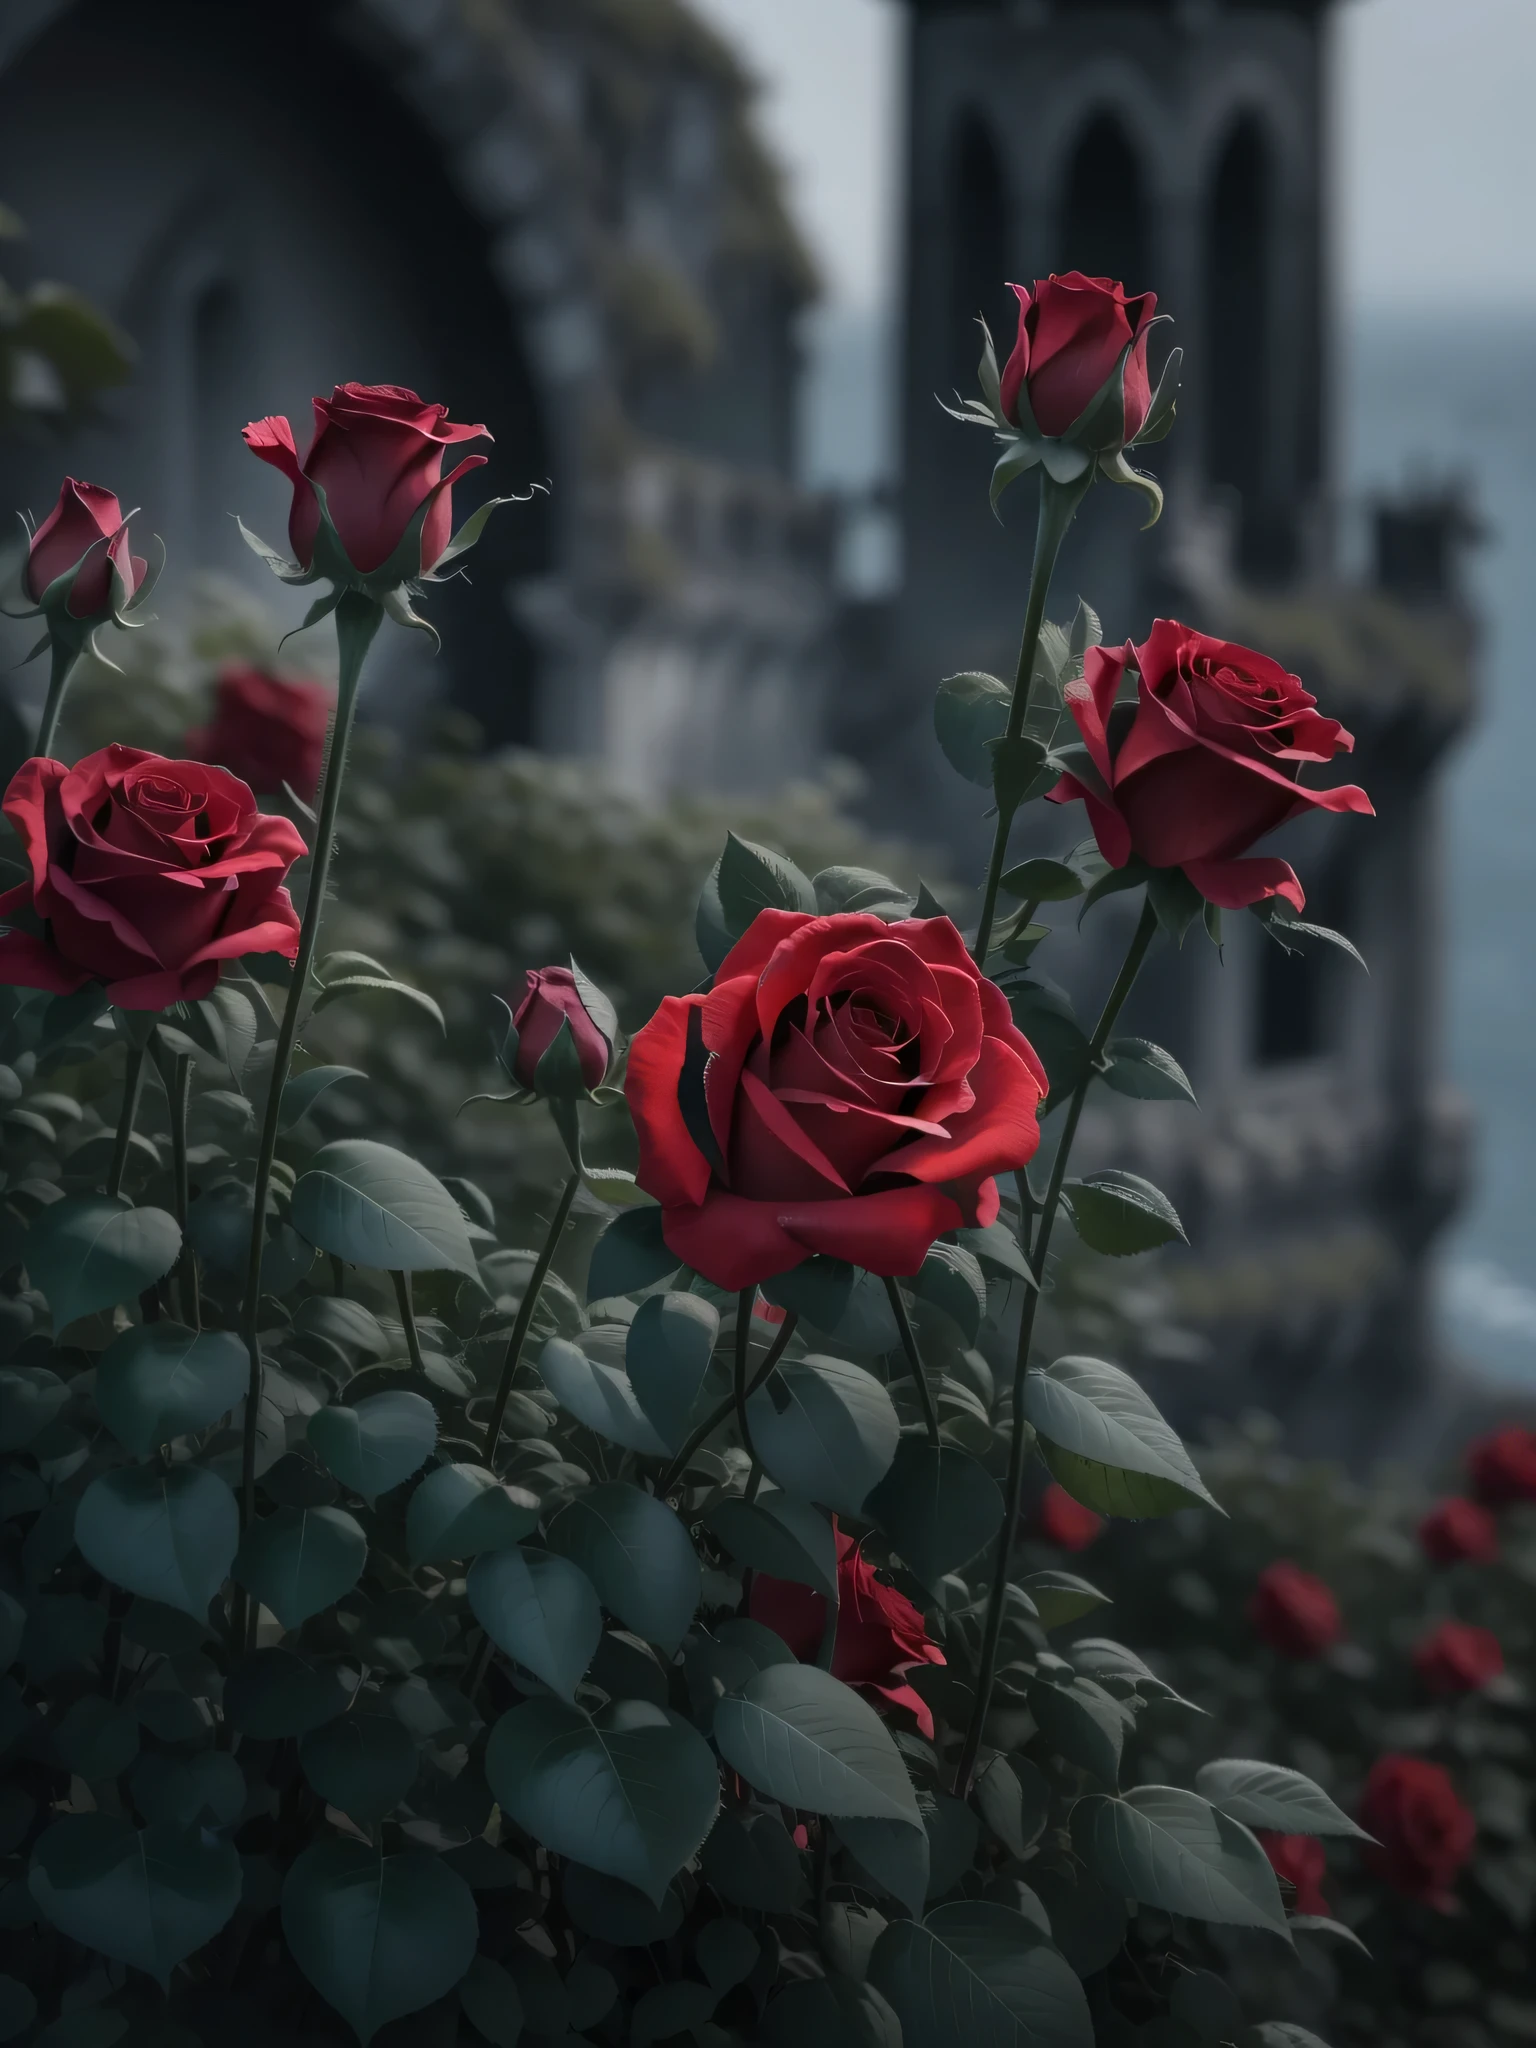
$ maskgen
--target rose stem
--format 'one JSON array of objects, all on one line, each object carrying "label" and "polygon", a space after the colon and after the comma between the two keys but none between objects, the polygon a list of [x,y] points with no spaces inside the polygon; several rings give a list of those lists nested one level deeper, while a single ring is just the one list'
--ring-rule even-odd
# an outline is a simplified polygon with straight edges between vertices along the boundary
[{"label": "rose stem", "polygon": [[[1050,583],[1059,549],[1094,469],[1090,468],[1084,483],[1061,486],[1042,471],[1036,541],[1023,631],[1005,737],[1009,742],[1017,739],[1022,731],[1033,693],[1033,671]],[[1016,805],[1005,804],[999,795],[995,831],[973,957],[978,966],[984,966],[990,943],[998,892]]]},{"label": "rose stem", "polygon": [[899,1283],[896,1279],[886,1276],[885,1285],[900,1334],[901,1343],[918,1395],[930,1442],[936,1448],[940,1446],[940,1428],[931,1390],[926,1379],[916,1337]]},{"label": "rose stem", "polygon": [[173,1161],[173,1212],[182,1236],[182,1246],[176,1270],[180,1298],[178,1304],[185,1319],[195,1328],[201,1328],[199,1288],[196,1255],[186,1241],[189,1182],[187,1155],[187,1123],[192,1063],[190,1055],[178,1053],[175,1057],[168,1099]]},{"label": "rose stem", "polygon": [[[735,1411],[734,1392],[704,1419],[690,1435],[665,1472],[657,1488],[658,1496],[667,1495],[682,1476],[695,1452]],[[780,1360],[794,1332],[798,1319],[794,1313],[786,1313],[785,1319],[747,1388],[748,1397],[764,1383]]]},{"label": "rose stem", "polygon": [[1031,1262],[1036,1285],[1027,1290],[1022,1308],[1013,1384],[1011,1441],[1003,1526],[999,1534],[978,1668],[976,1696],[954,1784],[955,1797],[965,1798],[973,1772],[992,1692],[1012,1552],[1017,1535],[1028,1446],[1025,1419],[1025,1388],[1035,1316],[1043,1284],[1049,1245],[1069,1158],[1087,1093],[1110,1033],[1129,994],[1158,925],[1152,903],[1146,900],[1130,947],[1096,1025],[1082,1074],[1072,1095],[1039,1216]]},{"label": "rose stem", "polygon": [[49,684],[34,751],[38,757],[51,757],[69,679],[78,660],[81,649],[78,645],[71,647],[65,642],[53,637],[50,647],[51,666]]},{"label": "rose stem", "polygon": [[738,1291],[737,1320],[734,1336],[733,1405],[744,1448],[755,1463],[756,1456],[752,1443],[747,1407],[748,1395],[747,1369],[750,1347],[751,1321],[756,1292],[755,1284]]},{"label": "rose stem", "polygon": [[[255,1464],[263,1366],[258,1338],[261,1268],[266,1239],[266,1211],[279,1128],[282,1102],[317,944],[336,832],[336,823],[360,676],[366,654],[383,616],[382,607],[360,592],[349,590],[341,597],[335,613],[339,658],[338,697],[312,848],[310,879],[295,962],[278,1029],[254,1176],[251,1231],[240,1323],[249,1358],[249,1380],[242,1440],[241,1527],[248,1527],[255,1514]],[[240,1616],[247,1612],[246,1596],[237,1589]]]},{"label": "rose stem", "polygon": [[579,1171],[571,1173],[562,1192],[542,1249],[532,1271],[509,1338],[500,1381],[486,1432],[485,1463],[492,1472],[499,1437],[519,1361],[544,1283],[550,1268],[582,1177]]},{"label": "rose stem", "polygon": [[144,1045],[130,1044],[127,1051],[122,1100],[113,1153],[106,1185],[106,1195],[115,1198],[121,1194],[142,1087],[146,1049]]},{"label": "rose stem", "polygon": [[410,1275],[402,1271],[392,1271],[391,1275],[411,1366],[419,1373],[424,1374],[424,1365],[419,1334],[413,1307]]}]

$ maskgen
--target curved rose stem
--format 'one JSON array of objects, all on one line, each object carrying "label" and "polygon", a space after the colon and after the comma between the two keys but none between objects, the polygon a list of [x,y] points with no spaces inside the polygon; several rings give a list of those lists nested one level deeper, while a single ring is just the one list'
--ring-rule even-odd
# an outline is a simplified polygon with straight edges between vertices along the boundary
[{"label": "curved rose stem", "polygon": [[1003,1524],[999,1534],[979,1659],[975,1702],[954,1783],[955,1797],[966,1797],[975,1764],[992,1692],[1012,1553],[1018,1530],[1029,1443],[1025,1418],[1025,1389],[1035,1317],[1043,1284],[1050,1241],[1071,1150],[1086,1097],[1110,1034],[1139,971],[1158,924],[1150,901],[1146,901],[1120,973],[1104,1004],[1092,1038],[1083,1073],[1072,1095],[1040,1212],[1030,1261],[1036,1284],[1027,1290],[1023,1301],[1013,1383],[1011,1438]]},{"label": "curved rose stem", "polygon": [[582,1177],[580,1172],[572,1172],[560,1197],[543,1247],[533,1268],[510,1334],[501,1376],[486,1432],[485,1464],[492,1472],[500,1433],[519,1361],[546,1277],[549,1271]]},{"label": "curved rose stem", "polygon": [[36,756],[51,758],[68,683],[86,642],[85,637],[72,646],[68,639],[54,635],[50,647],[50,678],[34,751]]},{"label": "curved rose stem", "polygon": [[390,1276],[393,1284],[411,1366],[420,1374],[425,1371],[419,1333],[414,1313],[410,1275],[402,1271],[392,1271]]},{"label": "curved rose stem", "polygon": [[173,1213],[182,1235],[182,1246],[175,1272],[182,1297],[179,1303],[184,1319],[195,1328],[201,1328],[200,1296],[196,1254],[185,1239],[189,1201],[189,1177],[187,1155],[187,1126],[192,1062],[189,1054],[176,1054],[168,1094],[173,1171]]},{"label": "curved rose stem", "polygon": [[113,1151],[105,1191],[109,1197],[117,1197],[121,1194],[142,1088],[147,1044],[130,1044],[127,1051],[122,1100]]},{"label": "curved rose stem", "polygon": [[[1059,549],[1094,472],[1091,465],[1083,482],[1060,486],[1042,470],[1036,540],[1025,618],[1005,736],[1007,741],[1017,740],[1022,732],[1033,694],[1033,672],[1051,579]],[[999,888],[1006,861],[1008,841],[1018,802],[1005,803],[999,794],[994,840],[986,879],[980,920],[971,957],[983,967],[989,950]]]},{"label": "curved rose stem", "polygon": [[937,1448],[940,1444],[940,1427],[932,1393],[926,1378],[917,1341],[905,1300],[898,1281],[886,1276],[885,1285],[899,1331],[903,1350],[916,1388],[930,1442]]},{"label": "curved rose stem", "polygon": [[749,1392],[747,1368],[749,1360],[752,1312],[756,1296],[756,1284],[739,1290],[737,1308],[737,1320],[734,1337],[733,1384],[733,1405],[743,1445],[754,1463],[758,1462],[753,1448],[747,1406]]},{"label": "curved rose stem", "polygon": [[[347,590],[335,611],[339,659],[338,696],[312,848],[310,879],[292,977],[279,1023],[254,1173],[252,1219],[240,1328],[248,1352],[250,1369],[242,1440],[241,1527],[249,1526],[255,1511],[255,1461],[263,1366],[257,1335],[262,1260],[266,1241],[267,1202],[278,1135],[282,1103],[317,945],[335,839],[337,817],[360,676],[365,656],[384,614],[380,606],[360,592]],[[245,1595],[237,1592],[241,1615],[246,1611]]]},{"label": "curved rose stem", "polygon": [[[696,1451],[735,1411],[735,1392],[723,1401],[694,1429],[668,1467],[657,1487],[658,1496],[665,1497],[681,1478]],[[764,1383],[780,1360],[794,1333],[799,1318],[794,1313],[786,1313],[785,1318],[760,1365],[748,1384],[748,1398]]]}]

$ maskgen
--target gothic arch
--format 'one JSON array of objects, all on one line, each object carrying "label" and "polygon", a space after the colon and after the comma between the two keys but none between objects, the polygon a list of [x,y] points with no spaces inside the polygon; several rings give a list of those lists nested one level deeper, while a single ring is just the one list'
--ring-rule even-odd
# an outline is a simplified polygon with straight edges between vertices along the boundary
[{"label": "gothic arch", "polygon": [[948,183],[949,307],[947,347],[950,378],[964,390],[972,385],[981,344],[976,322],[978,314],[987,319],[1001,364],[1013,345],[1017,305],[1007,288],[1012,259],[1009,197],[1003,161],[988,118],[975,106],[964,109],[955,121],[951,140]]},{"label": "gothic arch", "polygon": [[1232,495],[1238,515],[1240,554],[1249,557],[1262,548],[1262,511],[1274,483],[1273,359],[1276,284],[1275,269],[1276,156],[1266,124],[1252,108],[1236,113],[1209,160],[1202,219],[1205,394],[1205,465],[1209,484]]},{"label": "gothic arch", "polygon": [[1062,154],[1052,267],[1122,280],[1131,292],[1146,290],[1151,276],[1151,232],[1143,160],[1126,121],[1115,108],[1103,105],[1085,113]]}]

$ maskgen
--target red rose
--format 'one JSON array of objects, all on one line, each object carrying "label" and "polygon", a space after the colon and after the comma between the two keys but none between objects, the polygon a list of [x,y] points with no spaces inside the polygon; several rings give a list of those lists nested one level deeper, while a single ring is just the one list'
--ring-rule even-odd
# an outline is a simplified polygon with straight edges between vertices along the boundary
[{"label": "red rose", "polygon": [[323,685],[308,680],[283,678],[254,667],[231,664],[219,671],[214,717],[208,726],[188,734],[186,746],[195,757],[222,764],[259,794],[278,794],[286,783],[305,802],[312,802],[318,790],[334,693]]},{"label": "red rose", "polygon": [[1474,1443],[1467,1453],[1467,1465],[1475,1496],[1489,1507],[1498,1507],[1536,1500],[1536,1431],[1515,1425],[1506,1425]]},{"label": "red rose", "polygon": [[1430,1691],[1441,1697],[1480,1690],[1504,1671],[1504,1660],[1499,1638],[1489,1629],[1448,1619],[1418,1643],[1413,1653],[1413,1666]]},{"label": "red rose", "polygon": [[1497,1558],[1499,1551],[1497,1523],[1487,1509],[1465,1497],[1450,1497],[1440,1502],[1423,1518],[1418,1529],[1419,1541],[1427,1556],[1435,1563],[1447,1565],[1462,1561],[1491,1562]]},{"label": "red rose", "polygon": [[[1353,748],[1353,739],[1335,720],[1322,716],[1297,678],[1268,657],[1169,620],[1157,620],[1145,645],[1089,649],[1082,679],[1067,685],[1066,700],[1090,758],[1092,781],[1067,773],[1049,794],[1056,803],[1083,799],[1102,855],[1118,869],[1135,856],[1155,868],[1180,868],[1204,899],[1233,910],[1272,896],[1282,896],[1300,911],[1306,896],[1290,865],[1276,857],[1240,858],[1262,836],[1310,809],[1375,815],[1365,791],[1351,784],[1320,791],[1300,785],[1301,766]],[[1127,669],[1137,672],[1135,708],[1115,705]]]},{"label": "red rose", "polygon": [[324,492],[328,514],[352,568],[366,575],[384,566],[399,548],[415,516],[427,505],[418,561],[412,559],[404,575],[426,574],[441,556],[451,536],[451,486],[469,470],[486,462],[484,455],[466,456],[445,479],[441,474],[445,448],[458,441],[491,437],[483,425],[452,424],[443,405],[424,403],[415,393],[400,387],[347,384],[336,387],[330,400],[314,398],[315,433],[301,464],[289,420],[270,416],[243,429],[251,452],[281,470],[295,488],[288,529],[295,559],[307,569],[312,563],[321,512],[314,485]]},{"label": "red rose", "polygon": [[565,1023],[569,1023],[584,1084],[590,1090],[601,1085],[611,1060],[611,1043],[587,1009],[571,968],[553,966],[526,972],[525,991],[512,1019],[519,1035],[512,1065],[513,1077],[526,1088],[535,1088],[539,1062]]},{"label": "red rose", "polygon": [[995,985],[979,975],[954,924],[942,917],[886,924],[868,913],[815,916],[765,908],[722,963],[709,993],[666,998],[631,1046],[625,1087],[639,1137],[638,1184],[662,1203],[664,1239],[677,1256],[723,1289],[753,1286],[821,1252],[889,1277],[914,1273],[941,1232],[996,1219],[999,1203],[993,1174],[1023,1166],[1038,1147],[1037,1103],[1047,1088],[1045,1073]]},{"label": "red rose", "polygon": [[[839,1607],[832,1665],[833,1675],[851,1686],[912,1712],[922,1733],[931,1740],[935,1731],[930,1709],[904,1678],[915,1664],[945,1664],[943,1652],[928,1636],[920,1612],[895,1587],[881,1581],[852,1538],[837,1529]],[[757,1572],[752,1579],[748,1608],[751,1617],[774,1631],[801,1661],[813,1661],[818,1655],[827,1621],[826,1597],[802,1585]]]},{"label": "red rose", "polygon": [[1326,1853],[1323,1843],[1315,1837],[1286,1834],[1261,1829],[1254,1832],[1278,1877],[1290,1883],[1295,1889],[1294,1911],[1306,1916],[1330,1917],[1330,1909],[1320,1890],[1326,1870]]},{"label": "red rose", "polygon": [[1077,1501],[1058,1484],[1053,1482],[1046,1487],[1038,1505],[1037,1526],[1045,1540],[1067,1551],[1079,1551],[1087,1547],[1098,1537],[1104,1526],[1103,1518]]},{"label": "red rose", "polygon": [[45,923],[43,935],[13,929],[0,934],[0,982],[68,994],[94,979],[105,983],[110,1002],[122,1009],[156,1010],[210,993],[225,960],[263,951],[295,957],[301,927],[283,883],[290,866],[307,849],[290,821],[259,813],[249,788],[221,768],[113,745],[70,766],[34,757],[13,778],[2,804],[31,862],[32,879],[0,896],[0,921],[29,909]]},{"label": "red rose", "polygon": [[1473,1814],[1462,1804],[1445,1769],[1431,1762],[1402,1754],[1390,1754],[1377,1759],[1368,1776],[1359,1807],[1359,1822],[1377,1841],[1364,1852],[1369,1865],[1401,1894],[1446,1912],[1453,1908],[1449,1888],[1470,1856],[1477,1832]]},{"label": "red rose", "polygon": [[124,605],[141,583],[147,566],[144,559],[131,556],[128,529],[115,495],[101,487],[66,476],[55,507],[31,537],[23,577],[24,592],[39,604],[50,585],[61,577],[79,568],[67,600],[68,613],[79,619],[106,619],[113,609],[113,570],[121,585],[115,603]]},{"label": "red rose", "polygon": [[1304,1571],[1290,1561],[1282,1560],[1267,1567],[1260,1575],[1249,1604],[1249,1619],[1262,1640],[1277,1652],[1296,1659],[1316,1658],[1339,1640],[1344,1627],[1334,1595],[1323,1580]]},{"label": "red rose", "polygon": [[1114,373],[1122,355],[1130,348],[1125,370],[1123,422],[1109,428],[1105,447],[1131,443],[1146,421],[1152,396],[1147,363],[1147,337],[1157,304],[1155,293],[1129,298],[1122,284],[1073,272],[1036,282],[1033,290],[1013,283],[1020,313],[1017,341],[1001,375],[1001,405],[1006,418],[1027,431],[1030,421],[1019,417],[1019,393],[1024,389],[1034,425],[1044,437],[1061,437],[1076,423]]}]

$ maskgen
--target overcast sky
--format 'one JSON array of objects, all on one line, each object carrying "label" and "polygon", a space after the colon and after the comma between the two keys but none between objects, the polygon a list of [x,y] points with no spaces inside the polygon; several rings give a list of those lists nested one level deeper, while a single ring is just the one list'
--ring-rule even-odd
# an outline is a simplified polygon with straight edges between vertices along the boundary
[{"label": "overcast sky", "polygon": [[[1343,0],[1336,24],[1335,158],[1339,209],[1338,256],[1346,306],[1444,307],[1449,300],[1536,308],[1536,0]],[[694,0],[694,5],[732,35],[764,82],[763,124],[791,175],[797,209],[819,254],[834,299],[852,308],[878,305],[891,264],[898,6],[894,0]]]}]

